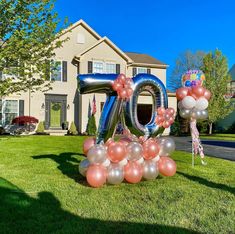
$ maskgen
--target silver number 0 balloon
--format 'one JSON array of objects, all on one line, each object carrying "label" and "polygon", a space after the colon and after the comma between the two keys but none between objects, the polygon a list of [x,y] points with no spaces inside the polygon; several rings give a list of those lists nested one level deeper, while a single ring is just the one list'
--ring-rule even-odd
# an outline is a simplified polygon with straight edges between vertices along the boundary
[{"label": "silver number 0 balloon", "polygon": [[[97,144],[103,141],[105,142],[111,137],[112,137],[114,133],[122,111],[123,109],[125,123],[132,133],[138,136],[143,135],[147,137],[155,136],[163,132],[164,128],[160,127],[156,124],[155,119],[157,115],[156,111],[158,107],[168,108],[168,102],[166,89],[163,83],[158,78],[153,75],[147,74],[139,74],[133,77],[133,85],[132,83],[133,94],[129,101],[124,101],[118,98],[116,91],[113,90],[112,86],[114,81],[117,79],[118,75],[116,74],[87,74],[85,75],[78,75],[78,89],[80,92],[80,94],[95,93],[106,93],[107,97],[105,104],[103,108],[99,124],[97,138]],[[138,120],[137,113],[137,105],[139,94],[144,91],[146,91],[150,93],[153,99],[152,115],[149,123],[145,125],[140,124]]]}]

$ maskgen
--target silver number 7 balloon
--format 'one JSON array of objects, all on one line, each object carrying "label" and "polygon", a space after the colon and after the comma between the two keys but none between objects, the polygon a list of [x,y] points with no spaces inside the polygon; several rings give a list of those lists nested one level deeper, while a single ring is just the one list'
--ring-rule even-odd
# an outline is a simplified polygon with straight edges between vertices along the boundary
[{"label": "silver number 7 balloon", "polygon": [[[117,78],[119,74],[87,74],[83,75],[78,75],[78,89],[80,94],[95,93],[106,93],[107,96],[105,104],[102,111],[99,123],[97,138],[97,143],[106,142],[109,138],[113,136],[122,111],[124,111],[124,117],[125,123],[132,133],[138,136],[143,135],[147,137],[155,136],[163,132],[164,128],[160,127],[155,123],[155,120],[157,113],[156,111],[159,106],[166,108],[168,107],[167,96],[166,88],[165,87],[161,80],[154,76],[149,74],[139,74],[134,77],[132,85],[133,94],[129,101],[124,102],[123,100],[118,98],[117,92],[113,90],[112,86],[114,82]],[[153,99],[152,115],[151,119],[149,123],[145,125],[141,125],[138,120],[137,113],[137,104],[139,95],[143,91],[148,91],[151,95]]]}]

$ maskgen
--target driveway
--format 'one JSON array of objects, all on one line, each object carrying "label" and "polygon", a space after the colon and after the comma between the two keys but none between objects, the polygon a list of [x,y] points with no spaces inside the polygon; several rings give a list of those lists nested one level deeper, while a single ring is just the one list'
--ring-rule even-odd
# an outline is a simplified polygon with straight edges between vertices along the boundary
[{"label": "driveway", "polygon": [[[235,161],[235,142],[233,141],[225,141],[215,140],[205,139],[201,139],[201,140],[204,150],[205,155],[208,156],[214,157]],[[192,148],[191,137],[173,137],[174,141],[175,139],[176,146],[176,150],[180,150],[190,152],[192,152]]]}]

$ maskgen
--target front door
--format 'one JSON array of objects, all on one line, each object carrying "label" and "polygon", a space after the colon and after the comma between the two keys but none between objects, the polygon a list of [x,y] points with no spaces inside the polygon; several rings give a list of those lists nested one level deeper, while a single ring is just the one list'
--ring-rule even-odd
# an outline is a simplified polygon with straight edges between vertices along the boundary
[{"label": "front door", "polygon": [[60,128],[61,126],[61,119],[62,107],[62,103],[60,102],[51,102],[50,105],[50,127],[53,128]]}]

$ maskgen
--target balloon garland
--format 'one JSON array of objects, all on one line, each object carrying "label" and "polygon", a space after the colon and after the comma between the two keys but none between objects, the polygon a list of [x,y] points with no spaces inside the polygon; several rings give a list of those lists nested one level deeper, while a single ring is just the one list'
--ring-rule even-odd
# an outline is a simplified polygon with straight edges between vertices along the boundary
[{"label": "balloon garland", "polygon": [[176,90],[176,95],[178,102],[179,113],[181,117],[186,119],[190,119],[190,128],[192,140],[192,166],[194,166],[194,157],[198,154],[200,155],[202,164],[206,166],[206,162],[204,160],[204,154],[203,147],[200,140],[199,136],[199,132],[196,125],[198,120],[202,120],[208,118],[208,113],[207,108],[209,103],[208,102],[211,97],[211,92],[202,86],[205,79],[205,75],[199,70],[188,70],[182,77],[182,85],[184,86]]},{"label": "balloon garland", "polygon": [[[79,165],[79,173],[86,177],[88,184],[92,187],[102,187],[105,183],[112,184],[120,184],[124,180],[130,183],[139,183],[142,179],[149,180],[155,179],[160,173],[164,176],[173,176],[176,172],[176,163],[170,158],[170,154],[175,150],[175,142],[169,137],[160,137],[161,133],[174,122],[175,112],[173,108],[167,108],[167,97],[165,88],[161,81],[153,75],[142,74],[132,78],[126,78],[124,74],[117,75],[115,74],[91,74],[87,75],[78,75],[80,93],[105,92],[108,96],[101,115],[98,131],[96,138],[91,137],[86,139],[83,144],[83,152],[86,157]],[[150,91],[154,99],[154,109],[150,123],[143,125],[139,123],[135,113],[137,106],[136,97],[144,90]],[[124,127],[123,133],[118,140],[114,141],[114,135],[117,123],[120,118]]]}]

